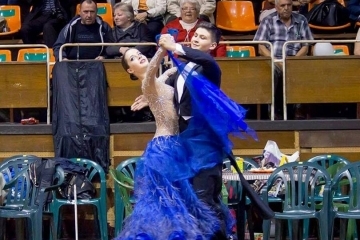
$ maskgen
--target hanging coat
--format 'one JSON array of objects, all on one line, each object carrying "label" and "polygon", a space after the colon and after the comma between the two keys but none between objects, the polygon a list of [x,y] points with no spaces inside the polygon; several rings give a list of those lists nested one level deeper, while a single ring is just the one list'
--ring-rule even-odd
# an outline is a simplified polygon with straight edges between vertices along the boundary
[{"label": "hanging coat", "polygon": [[109,140],[110,130],[107,100],[107,84],[105,68],[101,61],[78,61],[74,62],[65,61],[56,63],[53,69],[53,77],[52,81],[53,85],[52,124],[52,133],[53,133],[55,157],[72,158],[86,158],[95,161],[104,168],[105,172],[108,172],[109,162]]}]

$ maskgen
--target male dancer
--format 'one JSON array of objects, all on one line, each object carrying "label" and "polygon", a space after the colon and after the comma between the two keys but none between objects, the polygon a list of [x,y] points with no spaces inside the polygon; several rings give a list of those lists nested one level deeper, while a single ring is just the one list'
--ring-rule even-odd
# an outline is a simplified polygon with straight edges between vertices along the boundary
[{"label": "male dancer", "polygon": [[[188,143],[189,148],[193,150],[194,162],[192,162],[193,168],[199,171],[192,180],[193,187],[199,199],[203,201],[209,205],[217,215],[221,223],[221,229],[213,239],[227,239],[225,217],[221,204],[220,196],[222,185],[222,162],[225,157],[221,144],[213,139],[209,139],[205,144],[207,146],[205,151],[200,150],[198,143],[194,142]],[[202,22],[198,27],[191,40],[191,47],[182,46],[174,42],[171,35],[162,35],[159,41],[159,45],[168,50],[174,52],[180,57],[188,61],[184,70],[188,72],[195,71],[205,77],[219,88],[221,83],[221,70],[217,63],[210,54],[211,50],[215,49],[219,42],[222,33],[213,24],[206,22]],[[184,75],[180,73],[172,75],[168,80],[167,83],[175,88],[174,99],[175,107],[179,115],[179,129],[181,133],[186,129],[191,119],[191,99],[190,94],[185,85]],[[196,139],[194,136],[207,135],[211,136],[213,134],[207,126],[200,126],[196,130],[189,133],[193,136],[189,139]]]}]

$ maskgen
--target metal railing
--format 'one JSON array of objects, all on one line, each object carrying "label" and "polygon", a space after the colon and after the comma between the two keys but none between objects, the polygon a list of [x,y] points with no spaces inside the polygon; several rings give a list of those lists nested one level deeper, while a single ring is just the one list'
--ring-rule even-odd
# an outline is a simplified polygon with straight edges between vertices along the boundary
[{"label": "metal railing", "polygon": [[[101,46],[116,46],[125,47],[134,46],[132,47],[139,46],[158,46],[156,45],[158,44],[149,42],[147,43],[67,43],[62,45],[59,50],[59,60],[60,62],[63,61],[63,52],[65,47],[79,47],[88,46],[92,47]],[[76,61],[80,60],[82,59],[76,59]]]},{"label": "metal railing", "polygon": [[274,56],[274,50],[273,46],[270,42],[266,41],[220,41],[219,44],[232,45],[236,44],[237,45],[252,45],[257,44],[266,45],[270,47],[271,69],[271,83],[272,87],[271,92],[272,93],[271,100],[271,115],[270,117],[273,122],[275,114],[274,97],[274,66],[275,60],[273,56]]},{"label": "metal railing", "polygon": [[287,100],[286,91],[286,56],[286,51],[287,47],[289,44],[298,43],[308,43],[309,45],[319,43],[351,43],[360,42],[360,40],[295,40],[291,41],[288,41],[284,43],[282,50],[282,59],[276,59],[275,62],[282,62],[283,79],[283,93],[282,91],[283,99],[283,116],[284,120],[287,120],[287,103],[286,98]]},{"label": "metal railing", "polygon": [[[47,55],[46,62],[46,69],[47,75],[46,73],[47,92],[47,106],[48,104],[47,111],[47,124],[50,124],[50,57],[50,53],[49,49],[46,45],[42,44],[11,44],[7,45],[0,45],[0,49],[7,48],[45,48],[46,50]],[[42,61],[40,62],[44,62],[46,61]]]}]

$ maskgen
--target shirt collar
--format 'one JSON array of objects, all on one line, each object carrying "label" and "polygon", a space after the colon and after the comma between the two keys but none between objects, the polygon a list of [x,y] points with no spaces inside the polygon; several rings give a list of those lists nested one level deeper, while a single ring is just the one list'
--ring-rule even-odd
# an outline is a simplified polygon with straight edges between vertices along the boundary
[{"label": "shirt collar", "polygon": [[[291,15],[291,25],[298,24],[299,24],[299,20],[293,12]],[[279,22],[283,23],[280,18],[278,13],[276,11],[275,19],[278,23]]]}]

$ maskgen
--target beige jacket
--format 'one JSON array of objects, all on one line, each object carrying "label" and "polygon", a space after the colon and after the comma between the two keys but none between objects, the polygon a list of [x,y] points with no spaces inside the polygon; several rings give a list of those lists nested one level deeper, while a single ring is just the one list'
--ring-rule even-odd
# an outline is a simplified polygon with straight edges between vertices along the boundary
[{"label": "beige jacket", "polygon": [[[201,7],[200,12],[201,15],[205,15],[208,16],[211,22],[214,23],[214,18],[213,14],[216,8],[216,0],[198,0]],[[180,17],[181,12],[180,11],[180,5],[179,0],[167,0],[167,12],[178,17]]]},{"label": "beige jacket", "polygon": [[[166,0],[147,0],[146,3],[149,10],[147,11],[149,15],[149,17],[158,17],[156,16],[164,15],[166,11]],[[135,13],[137,12],[139,4],[139,0],[122,0],[122,2],[132,5],[132,6],[134,9]]]}]

